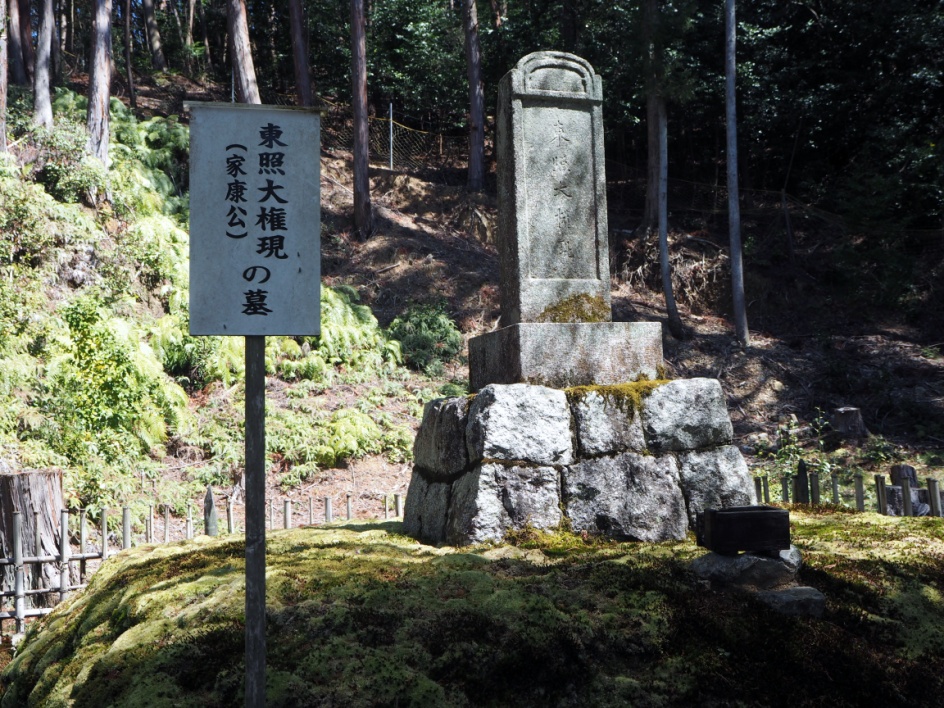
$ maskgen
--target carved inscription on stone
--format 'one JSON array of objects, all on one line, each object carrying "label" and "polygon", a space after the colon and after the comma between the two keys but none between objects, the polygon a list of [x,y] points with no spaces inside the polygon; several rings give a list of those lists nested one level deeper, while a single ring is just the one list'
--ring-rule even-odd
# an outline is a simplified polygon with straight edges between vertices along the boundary
[{"label": "carved inscription on stone", "polygon": [[598,273],[594,195],[591,188],[593,176],[592,153],[588,148],[592,138],[591,112],[538,104],[524,106],[524,132],[529,138],[525,145],[524,166],[526,174],[527,234],[529,244],[528,277],[534,279],[597,279]]}]

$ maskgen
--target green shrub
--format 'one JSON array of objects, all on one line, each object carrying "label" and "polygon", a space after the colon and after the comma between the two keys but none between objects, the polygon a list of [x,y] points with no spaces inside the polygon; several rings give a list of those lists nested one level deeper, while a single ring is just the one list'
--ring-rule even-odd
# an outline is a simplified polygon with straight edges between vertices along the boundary
[{"label": "green shrub", "polygon": [[388,330],[391,337],[400,342],[405,362],[413,368],[432,374],[441,372],[443,364],[455,358],[462,349],[463,341],[462,334],[448,315],[443,304],[417,304],[409,307],[405,313],[393,320]]},{"label": "green shrub", "polygon": [[84,202],[93,203],[97,194],[105,192],[108,181],[107,170],[101,162],[89,155],[86,149],[88,134],[84,126],[67,120],[62,120],[51,129],[37,128],[33,131],[33,141],[37,149],[37,155],[33,165],[33,176],[38,183],[43,185],[47,192],[59,200],[68,203]]}]

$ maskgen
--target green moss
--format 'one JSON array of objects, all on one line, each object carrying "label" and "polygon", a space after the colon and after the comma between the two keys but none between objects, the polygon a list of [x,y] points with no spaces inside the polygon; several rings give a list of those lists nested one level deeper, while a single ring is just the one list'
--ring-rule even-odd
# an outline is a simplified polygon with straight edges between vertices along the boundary
[{"label": "green moss", "polygon": [[580,293],[564,299],[553,305],[548,306],[537,318],[537,322],[557,323],[606,322],[611,320],[611,312],[604,299],[598,296],[592,296],[586,293]]},{"label": "green moss", "polygon": [[597,394],[603,397],[607,402],[612,404],[625,413],[631,418],[640,409],[645,398],[650,395],[654,389],[669,382],[664,379],[650,380],[643,375],[636,381],[628,383],[611,385],[592,385],[571,387],[564,390],[569,402],[574,403],[583,399],[591,394]]},{"label": "green moss", "polygon": [[[799,581],[824,591],[828,600],[823,620],[784,617],[741,595],[704,591],[689,571],[690,560],[704,553],[690,540],[657,544],[618,543],[559,530],[547,533],[531,529],[510,536],[516,545],[431,548],[399,535],[401,524],[360,522],[269,533],[267,560],[267,705],[433,706],[660,705],[770,705],[770,695],[788,696],[794,705],[934,705],[944,668],[944,528],[939,519],[900,519],[869,514],[810,513],[792,509],[792,536],[805,558]],[[32,627],[16,657],[0,675],[0,705],[224,706],[243,703],[243,545],[230,539],[203,538],[186,543],[137,548],[115,555],[93,577],[89,587]]]}]

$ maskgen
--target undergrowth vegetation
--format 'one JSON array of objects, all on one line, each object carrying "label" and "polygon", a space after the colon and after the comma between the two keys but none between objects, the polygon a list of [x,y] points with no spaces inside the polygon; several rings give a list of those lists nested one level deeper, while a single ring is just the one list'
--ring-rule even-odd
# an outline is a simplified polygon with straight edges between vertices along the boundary
[{"label": "undergrowth vegetation", "polygon": [[[361,523],[273,532],[268,539],[267,630],[267,705],[427,706],[572,705],[614,706],[779,705],[789,697],[790,706],[938,705],[944,671],[944,613],[940,595],[944,566],[944,534],[940,520],[837,513],[793,510],[792,536],[805,557],[799,580],[823,590],[828,602],[822,619],[781,616],[749,596],[708,589],[688,570],[690,561],[703,552],[690,540],[657,544],[619,543],[567,533],[522,532],[500,547],[432,548],[402,536],[400,523]],[[237,705],[242,702],[244,546],[240,540],[202,538],[195,543],[138,548],[112,559],[93,577],[89,589],[34,626],[13,661],[0,676],[0,704],[6,708],[29,700],[44,705]]]},{"label": "undergrowth vegetation", "polygon": [[[55,128],[46,130],[32,128],[30,93],[13,88],[10,103],[11,152],[0,157],[0,456],[20,467],[62,467],[69,504],[93,508],[130,504],[141,507],[139,479],[149,480],[160,501],[180,507],[201,485],[233,483],[242,464],[243,339],[238,337],[191,337],[188,330],[188,130],[175,116],[138,120],[120,101],[112,99],[109,168],[86,155],[85,98],[65,89],[55,90]],[[400,461],[410,456],[410,434],[402,422],[374,409],[324,410],[316,397],[334,384],[366,384],[377,379],[395,384],[405,378],[400,342],[386,334],[352,288],[322,288],[320,337],[268,337],[266,352],[266,374],[293,386],[272,405],[267,451],[271,467],[285,486],[299,483],[319,469],[358,456],[378,452]],[[199,452],[193,471],[174,481],[163,478],[165,463],[177,448]],[[200,394],[208,405],[195,405],[190,397]]]}]

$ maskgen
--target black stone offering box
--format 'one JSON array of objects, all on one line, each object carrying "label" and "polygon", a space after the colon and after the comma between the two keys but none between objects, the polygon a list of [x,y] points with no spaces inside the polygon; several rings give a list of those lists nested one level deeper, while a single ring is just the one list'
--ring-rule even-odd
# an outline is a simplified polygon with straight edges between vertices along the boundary
[{"label": "black stone offering box", "polygon": [[698,545],[723,555],[734,555],[741,551],[750,552],[774,552],[790,549],[789,511],[767,506],[743,506],[720,509],[707,509],[696,514],[696,537]]}]

